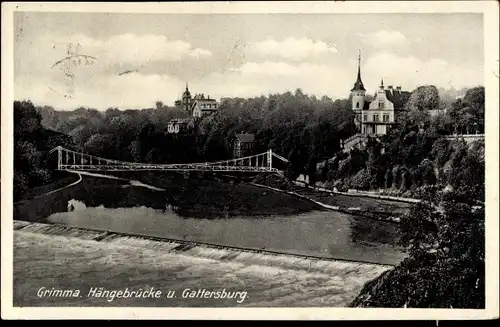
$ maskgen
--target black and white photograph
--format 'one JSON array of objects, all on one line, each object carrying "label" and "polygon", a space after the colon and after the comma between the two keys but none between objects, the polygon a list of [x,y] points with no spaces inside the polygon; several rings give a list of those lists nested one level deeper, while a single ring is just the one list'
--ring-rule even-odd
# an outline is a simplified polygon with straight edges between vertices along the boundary
[{"label": "black and white photograph", "polygon": [[[86,3],[2,3],[2,318],[23,319],[23,310],[32,310],[29,317],[92,317],[92,308],[101,308],[100,316],[140,317],[140,310],[170,308],[158,317],[210,317],[210,307],[221,317],[237,308],[253,308],[231,316],[237,319],[260,319],[259,309],[288,308],[278,317],[303,320],[309,310],[342,309],[346,311],[315,311],[318,317],[361,319],[366,311],[378,319],[393,319],[389,310],[419,319],[428,313],[431,319],[444,320],[447,314],[470,319],[498,317],[498,5],[497,1],[395,2],[299,2]],[[191,308],[193,313],[174,313],[181,308]]]}]

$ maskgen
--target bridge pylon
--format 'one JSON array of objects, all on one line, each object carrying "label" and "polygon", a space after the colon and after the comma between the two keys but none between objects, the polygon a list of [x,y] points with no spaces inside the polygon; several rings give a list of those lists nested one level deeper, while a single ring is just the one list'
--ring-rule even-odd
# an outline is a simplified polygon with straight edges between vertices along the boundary
[{"label": "bridge pylon", "polygon": [[182,171],[188,172],[191,171],[233,172],[264,173],[280,173],[279,169],[273,167],[273,157],[283,162],[288,163],[287,159],[275,153],[270,149],[265,152],[245,157],[212,162],[176,164],[163,164],[143,163],[119,161],[114,159],[103,158],[78,151],[67,149],[61,146],[57,146],[48,153],[57,152],[57,170],[101,171],[122,171],[145,170]]}]

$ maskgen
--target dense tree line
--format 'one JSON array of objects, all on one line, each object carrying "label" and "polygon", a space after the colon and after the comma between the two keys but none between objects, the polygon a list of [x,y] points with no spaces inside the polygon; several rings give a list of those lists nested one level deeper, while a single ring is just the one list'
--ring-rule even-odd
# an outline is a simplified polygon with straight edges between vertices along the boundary
[{"label": "dense tree line", "polygon": [[76,146],[87,153],[120,160],[141,162],[164,163],[179,163],[213,161],[231,158],[233,142],[236,134],[242,132],[255,134],[255,153],[265,152],[270,149],[285,157],[296,156],[297,173],[301,173],[311,157],[325,159],[340,150],[340,140],[355,133],[349,99],[333,101],[327,97],[318,98],[304,94],[299,88],[294,94],[290,92],[247,99],[237,98],[222,99],[217,113],[202,119],[191,120],[189,132],[178,134],[167,134],[167,123],[174,118],[188,118],[188,114],[177,108],[167,107],[158,101],[156,108],[139,110],[119,110],[112,107],[104,112],[82,108],[72,111],[56,111],[49,107],[40,107],[39,111],[43,117],[42,124],[46,127],[66,134],[72,137]]},{"label": "dense tree line", "polygon": [[426,201],[415,206],[401,221],[401,244],[407,247],[408,256],[402,263],[367,284],[351,305],[365,307],[454,308],[485,309],[485,206],[477,203],[481,195],[477,196],[472,190],[479,185],[470,184],[470,189],[464,188],[458,191],[430,193]]},{"label": "dense tree line", "polygon": [[49,157],[49,151],[55,147],[60,145],[70,147],[74,147],[72,138],[62,133],[57,132],[44,128],[41,124],[42,117],[33,104],[29,101],[14,101],[14,174],[13,178],[14,190],[14,200],[16,201],[23,197],[27,191],[34,187],[52,182],[54,178],[54,173],[53,169],[54,161]]},{"label": "dense tree line", "polygon": [[[365,285],[362,291],[353,302],[351,306],[372,307],[458,308],[480,309],[485,307],[485,160],[484,141],[476,141],[469,147],[462,143],[450,146],[446,140],[440,139],[434,143],[431,152],[432,159],[427,162],[437,164],[443,175],[437,178],[445,179],[453,188],[422,187],[419,191],[423,201],[412,208],[410,212],[402,217],[400,225],[401,245],[405,246],[408,254],[401,264]],[[432,176],[431,169],[422,169],[420,174]],[[432,177],[427,183],[431,185],[436,179]]]},{"label": "dense tree line", "polygon": [[[349,167],[356,167],[349,177],[345,177],[352,186],[368,189],[381,187],[390,188],[419,197],[423,200],[402,217],[400,226],[401,244],[406,247],[408,255],[402,263],[367,284],[351,305],[361,307],[456,308],[480,309],[485,307],[485,151],[483,139],[468,145],[463,140],[447,141],[442,134],[484,132],[484,87],[469,89],[465,97],[454,102],[444,116],[431,117],[425,112],[431,102],[437,103],[430,97],[415,95],[414,99],[422,99],[421,104],[407,103],[409,112],[402,126],[378,142],[371,141],[366,151],[355,151],[344,159]],[[380,152],[381,147],[386,151]]]},{"label": "dense tree line", "polygon": [[[460,155],[451,162],[448,157],[460,153],[465,145],[453,144],[440,139],[441,136],[460,132],[484,132],[484,88],[480,87],[469,90],[463,99],[453,101],[440,99],[438,90],[432,86],[422,86],[413,91],[406,104],[406,112],[399,127],[380,139],[371,141],[366,150],[354,150],[349,153],[342,152],[341,141],[356,133],[350,99],[340,99],[333,101],[327,97],[318,98],[304,94],[301,90],[246,99],[238,98],[225,98],[220,101],[219,111],[215,114],[195,121],[182,109],[166,106],[158,100],[155,108],[120,110],[114,107],[104,111],[88,108],[81,108],[71,111],[57,111],[48,106],[34,108],[30,102],[15,102],[17,124],[30,126],[23,121],[22,115],[33,116],[38,125],[38,129],[59,137],[68,136],[58,144],[94,155],[125,161],[160,163],[182,163],[211,161],[231,158],[235,134],[242,132],[255,134],[255,154],[271,149],[290,160],[289,165],[282,167],[291,180],[302,174],[308,174],[311,180],[327,181],[339,186],[365,189],[388,188],[396,190],[405,190],[425,185],[432,185],[449,182],[446,178],[448,169],[459,161]],[[174,118],[186,118],[190,120],[190,131],[180,134],[167,134],[167,123]],[[27,175],[17,176],[20,184],[28,188],[47,179],[43,177],[44,165],[36,164],[40,172],[27,179]],[[31,136],[29,132],[17,136],[17,143],[26,139],[38,149],[44,147],[35,131]],[[430,111],[447,108],[446,114],[431,116]],[[26,153],[30,151],[29,144],[19,143],[17,147]]]},{"label": "dense tree line", "polygon": [[411,95],[406,105],[406,110],[398,127],[382,137],[369,139],[365,149],[353,149],[348,153],[340,152],[327,161],[320,165],[313,178],[340,189],[350,188],[368,190],[384,189],[415,196],[422,187],[432,187],[439,189],[447,186],[457,188],[463,179],[478,181],[484,180],[484,171],[474,169],[484,154],[484,143],[476,142],[472,147],[459,138],[455,140],[446,140],[444,136],[462,132],[484,133],[484,88],[480,87],[470,89],[463,99],[458,99],[444,112],[440,112],[436,115],[431,115],[432,111],[441,105],[437,89],[431,86],[417,88]]}]

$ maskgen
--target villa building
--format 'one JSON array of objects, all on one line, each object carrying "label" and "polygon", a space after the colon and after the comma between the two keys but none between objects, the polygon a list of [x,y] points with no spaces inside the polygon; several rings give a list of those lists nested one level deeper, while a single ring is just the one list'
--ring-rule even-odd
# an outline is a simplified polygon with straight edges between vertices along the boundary
[{"label": "villa building", "polygon": [[368,137],[376,137],[387,134],[392,128],[398,124],[400,114],[404,111],[404,106],[410,95],[411,92],[403,91],[399,85],[395,88],[391,85],[386,88],[382,79],[379,87],[374,96],[373,100],[369,101],[366,98],[366,90],[362,81],[361,74],[361,57],[359,54],[358,59],[358,70],[357,79],[351,91],[352,107],[355,114],[355,123],[358,133],[343,142],[345,150],[354,146],[365,143]]},{"label": "villa building", "polygon": [[214,99],[210,99],[210,97],[205,98],[203,94],[195,96],[191,109],[193,117],[195,117],[200,118],[214,113],[217,112],[218,108],[218,104],[216,100]]},{"label": "villa building", "polygon": [[255,144],[255,139],[254,134],[241,133],[236,135],[233,145],[233,157],[236,158],[244,157],[252,155],[253,153],[254,148]]},{"label": "villa building", "polygon": [[170,121],[169,122],[167,128],[168,133],[172,133],[176,134],[185,132],[189,130],[189,121],[186,119],[174,119]]},{"label": "villa building", "polygon": [[218,108],[218,102],[214,99],[210,99],[210,95],[205,98],[205,94],[196,94],[193,98],[189,90],[187,82],[186,84],[186,88],[182,96],[182,100],[175,101],[175,106],[184,110],[190,113],[193,117],[200,118],[217,112]]}]

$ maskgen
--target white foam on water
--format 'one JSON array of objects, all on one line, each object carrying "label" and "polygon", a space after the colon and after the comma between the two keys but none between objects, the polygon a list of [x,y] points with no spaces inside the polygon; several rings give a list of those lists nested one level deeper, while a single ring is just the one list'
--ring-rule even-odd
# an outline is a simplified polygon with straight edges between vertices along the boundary
[{"label": "white foam on water", "polygon": [[129,183],[133,186],[143,187],[154,190],[159,191],[165,191],[165,189],[155,187],[151,185],[146,184],[136,180],[130,180]]},{"label": "white foam on water", "polygon": [[[116,247],[125,246],[153,250],[159,254],[173,253],[178,256],[194,258],[232,265],[236,268],[241,269],[241,272],[253,275],[260,275],[264,274],[275,276],[293,271],[296,275],[300,270],[300,280],[304,280],[313,276],[317,278],[328,278],[334,276],[355,281],[359,275],[377,275],[390,268],[390,266],[341,261],[300,258],[285,254],[276,254],[248,252],[243,250],[227,248],[214,248],[201,244],[186,244],[181,242],[169,241],[165,242],[132,236],[112,234],[103,238],[106,232],[100,232],[90,231],[58,225],[34,223],[26,225],[17,223],[18,229],[29,232],[87,239],[94,239],[99,238],[101,243],[107,243],[111,246]],[[182,246],[187,246],[186,250],[182,250]],[[118,264],[120,262],[112,262]]]},{"label": "white foam on water", "polygon": [[[350,262],[319,260],[296,257],[284,254],[257,253],[228,248],[219,249],[204,245],[170,241],[163,242],[155,240],[104,232],[95,232],[71,227],[34,223],[16,223],[15,244],[19,256],[23,256],[22,264],[18,264],[19,271],[24,272],[28,281],[41,275],[66,281],[79,277],[84,271],[86,278],[109,278],[109,274],[124,276],[132,281],[141,279],[150,283],[169,285],[164,287],[199,287],[199,285],[217,285],[224,283],[237,287],[250,288],[257,290],[242,306],[341,306],[348,304],[359,292],[364,283],[376,277],[391,267],[385,266]],[[39,265],[32,265],[33,251],[37,252],[38,260],[46,260],[47,251],[53,251],[55,259],[49,271],[41,271]],[[75,252],[80,257],[85,259],[75,261]],[[88,241],[95,237],[99,241]]]},{"label": "white foam on water", "polygon": [[68,201],[67,207],[68,211],[82,211],[86,209],[87,207],[84,202],[78,200],[72,199]]}]

